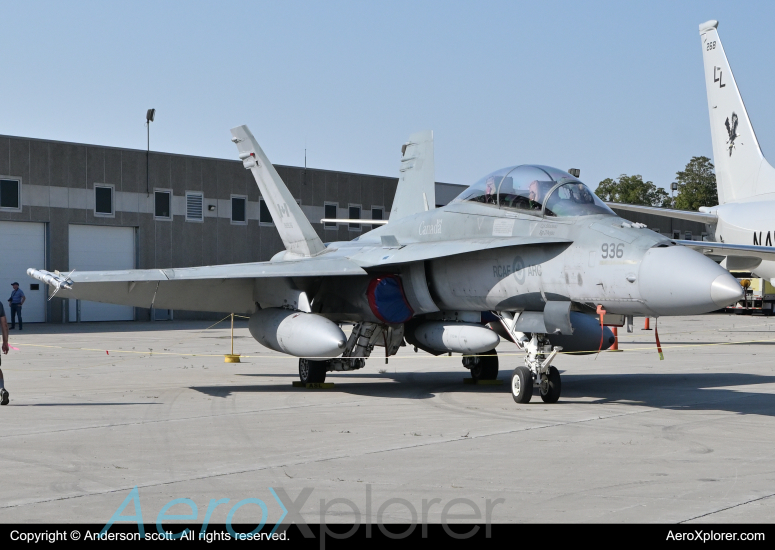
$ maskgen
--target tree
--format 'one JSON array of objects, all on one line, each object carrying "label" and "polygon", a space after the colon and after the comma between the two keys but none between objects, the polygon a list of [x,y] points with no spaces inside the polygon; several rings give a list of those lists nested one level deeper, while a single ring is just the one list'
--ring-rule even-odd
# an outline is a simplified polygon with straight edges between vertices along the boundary
[{"label": "tree", "polygon": [[669,207],[671,202],[668,193],[663,189],[658,187],[651,181],[644,182],[641,175],[628,176],[623,174],[617,179],[608,178],[600,182],[595,194],[603,200],[609,202],[654,206]]},{"label": "tree", "polygon": [[678,193],[675,200],[675,209],[696,211],[702,206],[714,206],[718,204],[717,184],[713,165],[707,156],[693,157],[686,166],[685,170],[677,172]]}]

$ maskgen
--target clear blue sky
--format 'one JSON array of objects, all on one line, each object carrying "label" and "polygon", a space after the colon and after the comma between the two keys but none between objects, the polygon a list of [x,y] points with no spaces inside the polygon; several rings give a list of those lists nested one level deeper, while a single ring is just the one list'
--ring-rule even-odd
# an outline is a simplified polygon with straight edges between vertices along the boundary
[{"label": "clear blue sky", "polygon": [[512,164],[535,163],[581,168],[582,178],[594,188],[602,178],[635,173],[666,187],[694,154],[712,156],[698,23],[718,18],[720,34],[764,152],[775,164],[775,97],[775,62],[770,41],[775,2],[686,1],[678,2],[503,2],[405,1],[143,2],[124,2],[2,2],[0,133],[5,134],[145,149],[145,109],[158,109],[151,131],[152,150],[236,159],[228,129],[248,123],[273,163],[302,166],[306,144],[309,167],[396,176],[402,144],[411,132],[429,128],[435,131],[437,181],[468,184],[489,171]]}]

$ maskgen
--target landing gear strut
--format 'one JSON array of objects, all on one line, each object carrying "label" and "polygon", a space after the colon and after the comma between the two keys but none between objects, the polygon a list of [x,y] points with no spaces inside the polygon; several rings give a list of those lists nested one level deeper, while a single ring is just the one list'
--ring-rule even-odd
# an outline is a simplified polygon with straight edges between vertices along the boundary
[{"label": "landing gear strut", "polygon": [[537,387],[543,401],[547,403],[556,403],[561,395],[561,381],[559,371],[551,364],[557,353],[563,349],[557,346],[552,347],[542,334],[533,334],[531,340],[525,343],[526,356],[524,366],[516,368],[512,377],[511,391],[516,403],[528,403],[533,396],[533,386]]},{"label": "landing gear strut", "polygon": [[463,358],[463,366],[471,370],[471,375],[474,380],[493,380],[497,379],[499,369],[497,353],[495,349],[482,353],[481,355],[467,356]]}]

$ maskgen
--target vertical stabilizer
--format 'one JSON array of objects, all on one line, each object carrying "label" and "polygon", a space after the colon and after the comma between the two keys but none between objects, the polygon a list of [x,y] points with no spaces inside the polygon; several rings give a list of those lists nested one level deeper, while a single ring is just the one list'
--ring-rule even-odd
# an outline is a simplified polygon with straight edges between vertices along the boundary
[{"label": "vertical stabilizer", "polygon": [[716,172],[719,200],[721,204],[749,199],[756,195],[775,192],[775,171],[764,158],[719,37],[717,21],[709,21],[699,26],[703,54],[705,78],[708,102],[714,161]]},{"label": "vertical stabilizer", "polygon": [[402,146],[402,154],[399,178],[398,184],[389,218],[392,221],[414,214],[425,211],[436,206],[435,197],[435,174],[433,136],[433,131],[423,131],[411,135],[408,142]]},{"label": "vertical stabilizer", "polygon": [[232,141],[236,144],[245,168],[251,170],[264,200],[287,251],[302,256],[315,256],[327,250],[273,166],[269,161],[247,126],[243,125],[232,129]]}]

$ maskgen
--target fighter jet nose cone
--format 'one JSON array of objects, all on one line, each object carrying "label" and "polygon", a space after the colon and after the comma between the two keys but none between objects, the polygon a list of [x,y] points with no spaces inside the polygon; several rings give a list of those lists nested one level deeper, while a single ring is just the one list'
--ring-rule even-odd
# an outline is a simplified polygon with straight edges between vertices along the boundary
[{"label": "fighter jet nose cone", "polygon": [[695,251],[683,246],[655,247],[647,251],[641,263],[638,280],[641,296],[645,305],[655,316],[666,315],[690,315],[706,313],[726,306],[742,297],[742,290],[736,279],[710,259]]},{"label": "fighter jet nose cone", "polygon": [[743,289],[737,280],[727,272],[718,276],[711,285],[711,298],[720,308],[725,307],[740,300],[743,296]]}]

